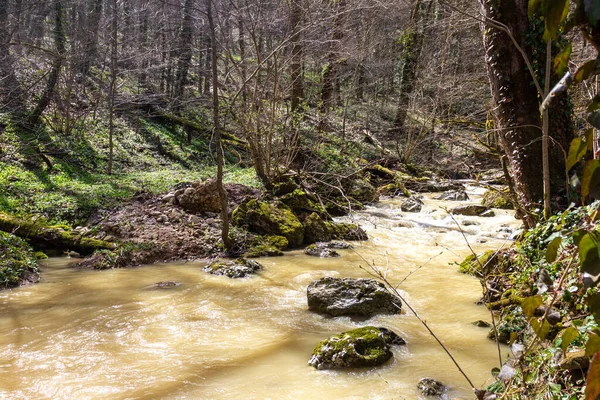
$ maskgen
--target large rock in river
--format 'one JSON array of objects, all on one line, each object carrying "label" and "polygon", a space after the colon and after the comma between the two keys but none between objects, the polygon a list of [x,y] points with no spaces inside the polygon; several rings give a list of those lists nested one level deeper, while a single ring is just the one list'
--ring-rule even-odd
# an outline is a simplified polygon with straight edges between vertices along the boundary
[{"label": "large rock in river", "polygon": [[401,301],[388,292],[382,282],[372,279],[362,279],[325,277],[311,283],[307,289],[308,306],[309,310],[334,316],[348,315],[369,317],[378,313],[391,314],[400,313]]},{"label": "large rock in river", "polygon": [[262,269],[262,265],[254,260],[248,260],[242,258],[234,260],[216,260],[204,267],[204,271],[214,275],[223,275],[232,278],[246,278]]},{"label": "large rock in river", "polygon": [[366,232],[355,224],[347,223],[339,223],[323,220],[317,213],[313,213],[306,217],[303,224],[304,230],[304,243],[309,244],[317,242],[327,242],[331,240],[367,240],[368,238]]},{"label": "large rock in river", "polygon": [[470,204],[456,207],[451,209],[450,213],[455,215],[476,216],[481,215],[489,209],[487,207],[479,205]]},{"label": "large rock in river", "polygon": [[236,226],[247,226],[250,231],[263,235],[276,235],[285,237],[288,240],[290,247],[298,247],[303,244],[304,236],[304,228],[302,224],[289,207],[283,204],[279,204],[275,205],[260,201],[255,198],[241,204],[232,212],[232,223]]},{"label": "large rock in river", "polygon": [[404,341],[398,337],[395,333],[384,328],[378,328],[371,326],[367,326],[339,334],[331,337],[320,343],[315,349],[308,364],[320,370],[327,369],[356,368],[376,366],[384,363],[390,359],[393,355],[390,349],[390,344],[404,344]]}]

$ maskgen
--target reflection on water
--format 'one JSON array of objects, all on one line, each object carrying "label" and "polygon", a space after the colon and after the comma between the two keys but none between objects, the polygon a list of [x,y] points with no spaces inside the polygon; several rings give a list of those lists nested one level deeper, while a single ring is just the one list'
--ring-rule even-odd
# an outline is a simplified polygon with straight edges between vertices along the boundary
[{"label": "reflection on water", "polygon": [[[355,251],[341,250],[342,258],[317,260],[294,250],[283,257],[260,259],[266,269],[251,279],[236,280],[204,274],[201,263],[176,263],[123,270],[81,271],[66,267],[65,259],[50,260],[45,266],[40,284],[0,293],[0,399],[154,399],[158,398],[219,399],[418,399],[416,385],[419,379],[428,375],[451,386],[448,398],[473,398],[467,383],[412,314],[376,317],[364,322],[343,318],[328,318],[306,311],[306,287],[312,280],[325,276],[368,277],[365,260],[375,263],[393,283],[414,272],[401,286],[401,291],[448,347],[476,385],[485,385],[498,360],[495,345],[486,338],[487,331],[470,324],[477,319],[489,320],[489,312],[474,304],[481,292],[478,280],[457,273],[454,263],[469,254],[463,238],[442,208],[454,204],[426,199],[424,209],[419,215],[399,212],[400,201],[388,201],[368,209],[355,217],[366,229],[373,240],[357,245]],[[395,359],[381,368],[351,371],[318,371],[306,365],[315,344],[331,335],[366,324],[389,327],[406,339],[407,346],[394,349]],[[467,220],[466,235],[477,251],[498,247],[505,243],[503,228],[518,226],[512,216],[499,210],[494,218],[456,217],[461,224]],[[151,284],[165,280],[182,282],[181,286],[156,289]]]}]

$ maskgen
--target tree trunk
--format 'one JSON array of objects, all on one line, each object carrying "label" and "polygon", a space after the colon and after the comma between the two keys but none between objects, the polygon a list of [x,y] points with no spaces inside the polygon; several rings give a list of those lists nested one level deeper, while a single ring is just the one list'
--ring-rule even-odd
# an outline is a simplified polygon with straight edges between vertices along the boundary
[{"label": "tree trunk", "polygon": [[82,28],[81,36],[83,34],[83,54],[81,54],[79,64],[77,68],[79,73],[83,79],[88,76],[90,67],[95,64],[98,53],[98,34],[103,6],[103,0],[94,0],[92,3],[91,10],[89,10],[89,16],[84,18],[85,24]]},{"label": "tree trunk", "polygon": [[224,162],[223,149],[221,139],[219,112],[218,86],[217,51],[216,31],[212,11],[213,5],[211,0],[207,0],[207,15],[209,24],[212,55],[212,90],[214,135],[217,154],[217,186],[219,194],[221,206],[222,230],[222,240],[226,251],[231,251],[233,246],[232,240],[229,237],[229,225],[228,206],[227,193],[223,184],[223,176]]},{"label": "tree trunk", "polygon": [[176,109],[180,109],[182,105],[184,94],[184,90],[186,83],[192,56],[193,25],[192,14],[192,10],[194,6],[194,0],[185,0],[183,12],[183,19],[180,34],[178,50],[178,63],[176,72],[174,96]]},{"label": "tree trunk", "polygon": [[[486,52],[486,63],[493,101],[493,115],[500,143],[508,159],[512,179],[517,197],[523,208],[530,211],[539,206],[543,196],[543,185],[540,174],[542,170],[541,125],[538,103],[538,94],[533,85],[531,76],[522,55],[516,49],[510,37],[506,32],[490,26],[482,25],[484,47]],[[505,24],[518,44],[531,60],[531,50],[524,39],[529,26],[528,0],[503,0],[501,4],[494,0],[482,0],[482,11],[485,17]],[[535,218],[532,214],[523,215],[526,226],[533,226]]]},{"label": "tree trunk", "polygon": [[[411,96],[416,84],[417,70],[420,56],[422,51],[425,33],[425,27],[429,21],[432,8],[433,1],[430,1],[426,6],[422,4],[421,0],[417,0],[412,11],[411,18],[411,26],[402,34],[403,47],[402,61],[400,73],[400,92],[395,120],[393,131],[398,134],[404,131]],[[423,10],[424,6],[427,9]]]},{"label": "tree trunk", "polygon": [[56,55],[55,56],[48,79],[46,87],[33,111],[29,117],[28,123],[32,128],[38,125],[42,114],[48,106],[55,91],[58,81],[65,53],[65,49],[66,37],[64,29],[63,18],[64,9],[62,0],[55,0],[54,4],[55,12],[54,38]]},{"label": "tree trunk", "polygon": [[9,12],[8,7],[9,0],[0,0],[0,80],[2,83],[0,86],[0,102],[2,108],[18,114],[25,112],[25,106],[23,96],[23,91],[15,73],[14,66],[14,61],[11,53],[9,44],[11,37],[9,30],[8,21]]},{"label": "tree trunk", "polygon": [[110,80],[108,104],[109,108],[109,151],[108,174],[112,174],[113,170],[113,158],[114,146],[113,142],[114,136],[114,111],[117,74],[118,50],[118,7],[117,0],[111,0],[111,7],[112,11],[111,22],[111,45]]},{"label": "tree trunk", "polygon": [[300,2],[302,0],[290,0],[290,22],[292,29],[292,33],[294,36],[292,43],[290,70],[290,75],[292,83],[291,100],[291,112],[294,113],[298,108],[304,96],[303,60],[303,50],[301,34],[299,31],[302,18],[302,8]]},{"label": "tree trunk", "polygon": [[340,62],[339,48],[343,37],[343,27],[345,19],[346,4],[346,0],[339,0],[337,4],[336,14],[333,21],[331,40],[332,42],[330,51],[328,55],[328,61],[324,68],[322,75],[321,104],[321,112],[326,112],[330,109],[334,102],[334,87],[337,77],[337,72]]}]

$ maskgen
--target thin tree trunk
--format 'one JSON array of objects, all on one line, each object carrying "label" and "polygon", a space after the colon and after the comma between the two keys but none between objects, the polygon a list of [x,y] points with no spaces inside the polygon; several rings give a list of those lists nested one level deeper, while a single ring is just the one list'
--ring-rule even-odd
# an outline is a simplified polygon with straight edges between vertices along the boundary
[{"label": "thin tree trunk", "polygon": [[294,37],[291,53],[290,76],[292,81],[291,102],[291,112],[294,113],[298,108],[304,96],[303,60],[303,48],[301,34],[299,33],[300,25],[302,21],[302,8],[300,2],[302,0],[290,0],[290,20]]},{"label": "thin tree trunk", "polygon": [[15,73],[14,66],[14,61],[11,53],[9,44],[11,37],[8,28],[8,19],[9,13],[8,6],[9,0],[0,0],[0,93],[0,99],[2,108],[13,111],[15,113],[20,114],[25,112],[25,106],[23,96],[23,91]]},{"label": "thin tree trunk", "polygon": [[334,87],[337,77],[338,68],[340,61],[339,49],[343,35],[343,27],[345,19],[346,0],[339,0],[336,12],[337,14],[334,19],[332,28],[331,45],[331,49],[328,55],[328,61],[324,69],[322,76],[321,103],[321,112],[327,112],[332,106],[334,102]]},{"label": "thin tree trunk", "polygon": [[176,109],[181,108],[181,103],[183,102],[184,92],[192,56],[193,25],[192,14],[192,10],[194,6],[194,0],[185,0],[183,14],[183,18],[178,49],[179,53],[178,62],[176,73],[174,94],[175,100],[175,105]]},{"label": "thin tree trunk", "polygon": [[[552,213],[550,200],[551,196],[549,159],[549,116],[548,109],[545,109],[542,117],[543,124],[542,131],[542,154],[543,176],[544,212],[544,218],[548,219]],[[543,99],[544,97],[545,99],[550,91],[550,83],[552,72],[552,41],[550,38],[547,43],[546,56],[546,65],[545,69],[546,73]]]},{"label": "thin tree trunk", "polygon": [[32,128],[39,124],[41,116],[49,104],[55,91],[58,82],[65,53],[66,36],[64,31],[63,18],[64,9],[62,0],[54,0],[55,18],[54,32],[55,52],[56,52],[48,79],[46,87],[36,105],[29,117],[28,123]]},{"label": "thin tree trunk", "polygon": [[113,142],[114,136],[114,108],[116,89],[118,53],[118,7],[117,0],[111,0],[112,15],[111,20],[111,65],[110,69],[111,75],[109,91],[109,151],[108,174],[112,174],[113,170],[113,158],[114,146]]},{"label": "thin tree trunk", "polygon": [[209,23],[212,55],[212,91],[214,136],[215,140],[217,155],[217,184],[221,205],[222,231],[222,239],[224,246],[227,251],[231,251],[233,247],[233,243],[229,236],[229,225],[228,206],[227,193],[223,185],[224,161],[223,149],[221,139],[219,112],[218,84],[217,53],[216,31],[214,22],[212,9],[213,7],[212,0],[207,0],[207,14]]}]

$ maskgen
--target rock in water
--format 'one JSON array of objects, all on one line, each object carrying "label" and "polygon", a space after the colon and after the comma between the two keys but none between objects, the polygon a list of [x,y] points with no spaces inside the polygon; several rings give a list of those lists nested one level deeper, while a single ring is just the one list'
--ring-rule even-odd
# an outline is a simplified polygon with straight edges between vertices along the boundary
[{"label": "rock in water", "polygon": [[309,310],[334,316],[348,315],[369,317],[376,314],[392,314],[400,312],[401,302],[387,291],[383,283],[373,279],[363,279],[343,278],[325,277],[311,283],[307,289],[308,306]]},{"label": "rock in water", "polygon": [[329,244],[320,242],[319,243],[315,243],[308,246],[304,251],[304,253],[310,256],[323,258],[334,257],[338,257],[341,255],[327,245]]},{"label": "rock in water", "polygon": [[393,355],[390,349],[391,343],[387,341],[392,335],[399,339],[403,342],[403,340],[390,330],[383,328],[378,328],[371,326],[367,326],[339,334],[331,337],[320,343],[315,349],[308,364],[320,370],[327,369],[355,368],[376,366],[384,363],[390,359]]},{"label": "rock in water", "polygon": [[170,281],[160,281],[162,282],[158,282],[153,285],[154,287],[163,289],[166,288],[176,287],[181,285],[181,283],[180,282]]},{"label": "rock in water", "polygon": [[462,190],[452,190],[443,193],[433,198],[437,200],[458,201],[466,201],[470,200],[466,192]]},{"label": "rock in water", "polygon": [[431,378],[422,378],[418,383],[417,387],[424,395],[431,396],[440,396],[445,392],[446,388],[442,383]]},{"label": "rock in water", "polygon": [[240,258],[236,260],[217,260],[204,267],[204,271],[214,275],[223,275],[232,278],[246,278],[263,268],[261,264],[255,261]]},{"label": "rock in water", "polygon": [[401,210],[405,212],[420,212],[424,203],[419,199],[415,197],[410,197],[410,198],[404,201],[401,205]]},{"label": "rock in water", "polygon": [[450,212],[452,214],[459,215],[472,216],[476,216],[480,215],[488,210],[488,208],[484,206],[471,204],[469,205],[459,206],[451,209]]}]

